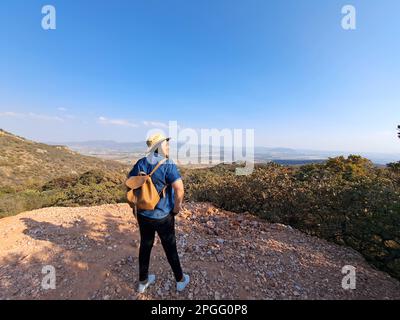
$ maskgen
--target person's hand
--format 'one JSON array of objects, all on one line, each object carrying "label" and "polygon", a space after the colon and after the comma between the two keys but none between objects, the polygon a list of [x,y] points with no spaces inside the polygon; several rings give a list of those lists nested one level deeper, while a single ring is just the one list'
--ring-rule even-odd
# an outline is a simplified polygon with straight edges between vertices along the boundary
[{"label": "person's hand", "polygon": [[178,215],[179,214],[179,210],[176,210],[175,208],[171,211],[174,216]]}]

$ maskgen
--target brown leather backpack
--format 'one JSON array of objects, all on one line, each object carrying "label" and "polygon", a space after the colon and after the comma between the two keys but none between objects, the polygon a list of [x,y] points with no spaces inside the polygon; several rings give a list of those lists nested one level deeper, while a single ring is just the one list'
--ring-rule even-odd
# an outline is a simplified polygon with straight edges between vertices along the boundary
[{"label": "brown leather backpack", "polygon": [[152,178],[153,173],[168,159],[164,159],[159,161],[155,168],[151,172],[150,174],[146,175],[133,176],[127,179],[125,183],[128,188],[127,197],[128,202],[131,207],[140,210],[154,210],[154,209],[160,200],[160,194],[165,192],[166,185],[159,194],[153,183]]}]

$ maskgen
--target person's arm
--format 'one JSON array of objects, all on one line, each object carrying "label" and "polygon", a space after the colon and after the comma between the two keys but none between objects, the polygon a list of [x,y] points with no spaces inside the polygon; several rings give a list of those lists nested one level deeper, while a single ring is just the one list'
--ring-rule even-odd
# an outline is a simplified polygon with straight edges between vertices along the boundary
[{"label": "person's arm", "polygon": [[175,215],[179,213],[182,207],[182,203],[184,198],[184,187],[182,179],[177,179],[176,181],[171,184],[173,185],[171,185],[174,191],[174,205],[173,212]]}]

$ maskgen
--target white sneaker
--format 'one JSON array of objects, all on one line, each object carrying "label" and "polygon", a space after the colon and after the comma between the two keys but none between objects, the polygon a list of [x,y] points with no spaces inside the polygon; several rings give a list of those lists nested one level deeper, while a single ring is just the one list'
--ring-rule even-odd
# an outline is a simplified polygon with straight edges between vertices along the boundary
[{"label": "white sneaker", "polygon": [[141,283],[139,283],[138,291],[139,293],[143,293],[147,288],[149,285],[155,282],[155,278],[156,278],[154,274],[149,274],[148,277],[147,282],[143,284]]},{"label": "white sneaker", "polygon": [[189,275],[185,274],[183,274],[184,279],[182,280],[184,281],[177,282],[176,287],[177,291],[179,291],[179,292],[184,290],[188,283],[189,283],[190,279]]}]

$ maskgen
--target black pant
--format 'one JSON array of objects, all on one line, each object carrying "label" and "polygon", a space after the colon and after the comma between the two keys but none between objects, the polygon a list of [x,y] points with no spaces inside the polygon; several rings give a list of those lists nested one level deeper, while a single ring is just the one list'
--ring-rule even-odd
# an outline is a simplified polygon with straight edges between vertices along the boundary
[{"label": "black pant", "polygon": [[176,281],[182,281],[183,275],[176,246],[175,227],[175,218],[172,213],[162,219],[153,219],[145,217],[140,214],[137,215],[141,239],[139,253],[139,281],[144,281],[147,279],[151,252],[153,245],[155,236],[155,232],[157,232],[160,238],[163,247],[167,257],[168,261],[172,268]]}]

